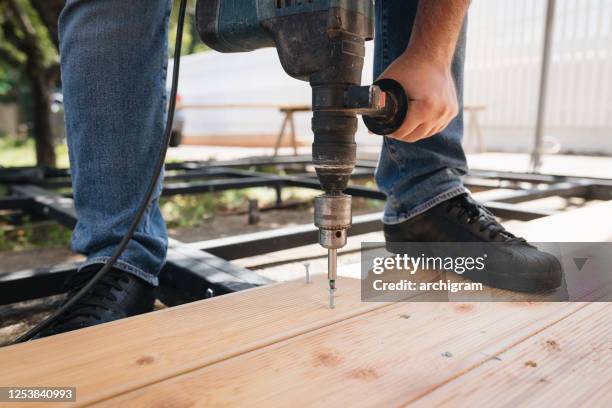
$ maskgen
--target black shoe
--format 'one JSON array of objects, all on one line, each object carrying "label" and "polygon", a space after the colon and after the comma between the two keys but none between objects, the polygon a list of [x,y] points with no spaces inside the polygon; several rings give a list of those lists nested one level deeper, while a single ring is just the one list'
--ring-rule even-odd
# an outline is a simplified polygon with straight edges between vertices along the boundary
[{"label": "black shoe", "polygon": [[[111,268],[100,281],[93,286],[83,297],[57,318],[55,322],[41,332],[37,337],[44,337],[96,325],[152,311],[155,298],[154,287],[133,275],[117,269]],[[103,265],[92,265],[85,268],[70,278],[67,283],[69,290],[67,299],[71,298],[92,278]]]},{"label": "black shoe", "polygon": [[397,225],[384,225],[384,232],[388,250],[396,253],[401,244],[394,245],[391,243],[412,242],[440,242],[481,243],[488,253],[487,263],[484,270],[465,271],[461,276],[498,288],[524,292],[537,292],[555,289],[561,285],[563,273],[560,262],[551,254],[540,251],[522,238],[516,237],[505,229],[488,210],[474,200],[466,193],[446,201],[415,217]]}]

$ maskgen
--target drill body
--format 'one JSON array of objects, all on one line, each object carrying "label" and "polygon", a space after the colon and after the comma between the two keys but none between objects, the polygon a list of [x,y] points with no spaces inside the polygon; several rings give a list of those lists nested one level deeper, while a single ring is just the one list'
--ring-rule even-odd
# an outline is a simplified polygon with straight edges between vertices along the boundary
[{"label": "drill body", "polygon": [[373,39],[374,27],[373,0],[198,0],[196,8],[197,29],[205,44],[219,52],[246,52],[266,47],[276,47],[282,68],[292,77],[309,82],[312,88],[312,128],[314,135],[312,150],[313,164],[324,194],[315,199],[315,224],[320,229],[319,243],[329,250],[329,269],[330,291],[335,290],[336,268],[336,250],[346,245],[347,231],[351,224],[351,197],[343,194],[356,163],[356,148],[357,114],[362,114],[367,127],[376,134],[391,134],[403,121],[407,107],[407,99],[400,84],[387,80],[373,86],[360,86],[365,52],[365,41]]}]

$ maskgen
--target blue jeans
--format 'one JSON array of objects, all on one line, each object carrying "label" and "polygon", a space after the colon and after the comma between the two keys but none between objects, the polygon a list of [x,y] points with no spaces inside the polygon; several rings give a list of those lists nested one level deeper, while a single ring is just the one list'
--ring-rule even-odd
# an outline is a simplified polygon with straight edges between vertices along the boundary
[{"label": "blue jeans", "polygon": [[[60,16],[60,50],[65,114],[75,207],[78,220],[72,239],[73,250],[87,255],[86,265],[106,262],[126,232],[153,175],[155,161],[162,146],[162,135],[165,124],[167,44],[168,22],[171,4],[169,0],[68,0]],[[133,274],[153,285],[158,285],[158,275],[165,260],[167,248],[167,232],[158,203],[162,185],[160,177],[159,186],[132,240],[115,267]]]},{"label": "blue jeans", "polygon": [[[465,23],[456,48],[451,71],[455,80],[460,107],[459,112],[446,129],[434,136],[414,143],[406,143],[385,137],[376,172],[376,179],[379,189],[385,193],[387,197],[383,220],[384,224],[398,224],[423,212],[442,202],[467,191],[463,185],[461,178],[467,171],[467,163],[461,144],[463,133],[463,67],[465,52]],[[376,21],[374,77],[378,77],[405,50],[409,40],[415,18],[417,6],[417,0],[376,0]]]},{"label": "blue jeans", "polygon": [[[163,129],[165,125],[167,44],[168,20],[171,7],[170,0],[68,0],[60,18],[60,46],[65,116],[67,129],[75,207],[78,219],[72,240],[73,249],[88,256],[84,266],[106,262],[126,232],[154,171],[154,161],[161,147]],[[412,144],[385,139],[377,172],[378,185],[388,196],[384,219],[386,223],[400,222],[429,208],[441,201],[464,192],[460,177],[466,170],[465,158],[461,149],[462,119],[459,115],[444,132],[427,140]],[[167,233],[159,206],[162,183],[160,178],[157,193],[151,201],[135,235],[115,267],[139,277],[155,286],[167,252]],[[416,1],[396,0],[378,0],[377,5],[377,32],[375,70],[376,76],[403,51],[407,43],[416,7]],[[460,95],[461,89],[464,40],[460,40],[453,67]]]}]

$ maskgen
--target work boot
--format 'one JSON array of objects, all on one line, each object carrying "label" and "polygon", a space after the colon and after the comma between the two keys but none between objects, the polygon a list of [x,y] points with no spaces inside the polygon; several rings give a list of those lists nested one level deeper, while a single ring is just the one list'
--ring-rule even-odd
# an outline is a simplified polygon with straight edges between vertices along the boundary
[{"label": "work boot", "polygon": [[[523,292],[537,292],[555,289],[561,285],[563,274],[561,264],[553,255],[539,250],[524,239],[516,236],[506,230],[487,209],[478,203],[466,193],[443,202],[427,211],[400,224],[384,225],[384,232],[388,250],[392,252],[401,251],[402,243],[415,242],[480,243],[487,256],[485,269],[466,271],[460,275],[473,281],[482,283],[493,287]],[[465,256],[467,252],[481,247],[466,245],[464,250],[455,244],[450,251],[456,256]]]},{"label": "work boot", "polygon": [[[41,332],[36,338],[49,336],[120,319],[152,311],[155,298],[154,287],[133,275],[112,267],[83,297],[57,318],[55,322]],[[102,265],[98,264],[85,267],[69,279],[66,285],[69,291],[65,302],[73,296],[101,269]]]}]

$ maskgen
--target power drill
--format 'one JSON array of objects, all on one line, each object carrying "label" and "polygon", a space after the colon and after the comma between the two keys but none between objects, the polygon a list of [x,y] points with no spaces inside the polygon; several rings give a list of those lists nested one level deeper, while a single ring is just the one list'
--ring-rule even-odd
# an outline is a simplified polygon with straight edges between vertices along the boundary
[{"label": "power drill", "polygon": [[352,222],[351,197],[343,193],[356,164],[356,146],[357,114],[363,115],[364,123],[372,133],[383,135],[391,134],[401,126],[407,113],[408,99],[401,85],[395,81],[387,79],[379,81],[371,86],[360,86],[365,52],[365,41],[373,39],[374,30],[374,0],[198,0],[196,6],[197,29],[204,43],[218,52],[246,52],[266,47],[276,47],[282,67],[292,77],[309,82],[312,88],[312,129],[315,137],[312,146],[312,159],[323,193],[315,199],[314,223],[319,229],[319,243],[328,250],[328,271],[330,307],[333,308],[337,274],[337,250],[347,243],[347,231]]}]

